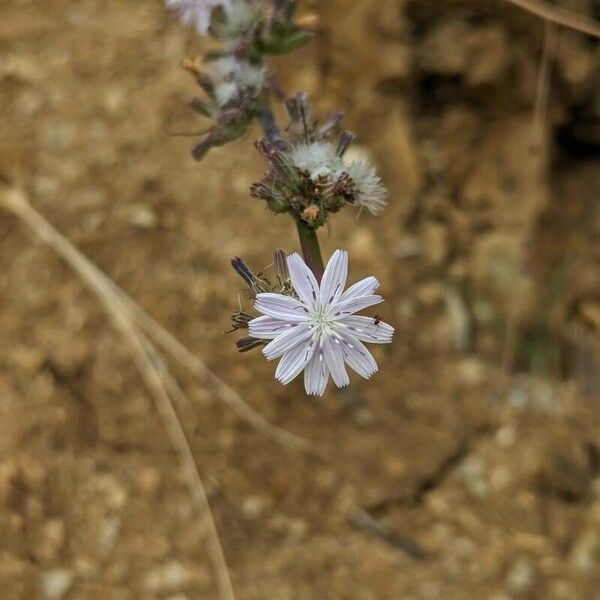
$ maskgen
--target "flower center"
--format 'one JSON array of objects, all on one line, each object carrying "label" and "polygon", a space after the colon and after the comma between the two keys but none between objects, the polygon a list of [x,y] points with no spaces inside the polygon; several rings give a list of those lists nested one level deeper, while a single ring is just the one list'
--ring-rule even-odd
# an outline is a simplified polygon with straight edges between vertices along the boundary
[{"label": "flower center", "polygon": [[314,327],[316,328],[319,334],[329,334],[333,331],[334,321],[329,310],[329,306],[318,303],[314,308],[311,315]]}]

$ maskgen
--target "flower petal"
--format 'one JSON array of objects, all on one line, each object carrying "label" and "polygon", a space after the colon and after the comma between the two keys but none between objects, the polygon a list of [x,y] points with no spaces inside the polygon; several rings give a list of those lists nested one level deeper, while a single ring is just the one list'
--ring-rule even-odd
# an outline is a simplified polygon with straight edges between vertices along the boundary
[{"label": "flower petal", "polygon": [[348,264],[348,253],[341,250],[336,250],[331,257],[325,269],[320,286],[320,299],[323,304],[330,304],[336,300],[341,296],[345,286],[347,278]]},{"label": "flower petal", "polygon": [[364,379],[368,379],[379,370],[376,362],[372,355],[362,342],[353,336],[346,333],[340,333],[341,342],[340,347],[343,351],[345,362]]},{"label": "flower petal", "polygon": [[338,388],[344,387],[350,384],[350,380],[344,362],[344,354],[341,348],[342,340],[337,336],[329,336],[323,340],[323,353],[327,367],[335,383]]},{"label": "flower petal", "polygon": [[294,298],[280,294],[270,293],[260,293],[256,295],[255,308],[256,310],[268,316],[285,321],[294,322],[308,321],[309,315],[307,307]]},{"label": "flower petal", "polygon": [[314,353],[314,340],[310,339],[299,344],[289,351],[284,354],[277,367],[275,375],[276,379],[285,385],[291,382],[304,369]]},{"label": "flower petal", "polygon": [[287,261],[292,285],[301,301],[305,303],[307,307],[312,308],[319,297],[319,286],[312,272],[305,263],[303,259],[296,253],[289,255]]},{"label": "flower petal", "polygon": [[321,349],[317,348],[307,366],[304,372],[304,380],[305,390],[308,395],[315,395],[322,396],[325,390],[329,376],[327,367]]},{"label": "flower petal", "polygon": [[350,334],[355,337],[364,342],[384,344],[392,341],[394,332],[394,328],[388,324],[382,321],[377,321],[371,317],[352,315],[344,318],[338,321],[338,326],[345,326]]},{"label": "flower petal", "polygon": [[304,324],[301,324],[280,335],[267,344],[262,351],[267,360],[272,360],[281,356],[299,344],[305,341],[312,336],[313,332],[311,328]]},{"label": "flower petal", "polygon": [[268,316],[261,316],[251,320],[249,323],[249,336],[260,339],[273,339],[292,328],[297,324]]},{"label": "flower petal", "polygon": [[374,276],[370,276],[350,286],[341,296],[340,301],[344,301],[353,298],[362,296],[371,295],[380,286],[378,281]]},{"label": "flower petal", "polygon": [[342,319],[363,309],[380,303],[384,301],[382,297],[378,295],[369,295],[365,296],[360,296],[335,303],[331,308],[332,316],[336,319]]}]

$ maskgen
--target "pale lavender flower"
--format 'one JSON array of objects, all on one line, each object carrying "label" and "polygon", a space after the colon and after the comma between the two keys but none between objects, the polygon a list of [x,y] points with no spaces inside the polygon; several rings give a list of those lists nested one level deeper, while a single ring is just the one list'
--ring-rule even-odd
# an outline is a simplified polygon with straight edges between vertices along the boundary
[{"label": "pale lavender flower", "polygon": [[226,8],[230,6],[230,0],[166,0],[167,7],[177,12],[181,20],[184,24],[193,26],[200,35],[206,35],[210,26],[212,11],[219,6]]},{"label": "pale lavender flower", "polygon": [[380,285],[375,277],[367,277],[344,291],[347,277],[348,259],[347,251],[336,250],[328,262],[320,285],[299,254],[291,254],[287,260],[292,285],[298,298],[272,293],[259,293],[256,297],[255,308],[263,315],[249,322],[249,335],[264,340],[272,340],[263,348],[263,353],[268,360],[281,358],[275,373],[276,379],[286,385],[304,370],[304,382],[306,394],[323,396],[330,374],[338,387],[348,386],[350,382],[345,364],[368,380],[378,369],[375,359],[362,342],[379,343],[391,343],[394,331],[393,327],[376,318],[354,315],[358,311],[383,302],[383,297],[373,294]]}]

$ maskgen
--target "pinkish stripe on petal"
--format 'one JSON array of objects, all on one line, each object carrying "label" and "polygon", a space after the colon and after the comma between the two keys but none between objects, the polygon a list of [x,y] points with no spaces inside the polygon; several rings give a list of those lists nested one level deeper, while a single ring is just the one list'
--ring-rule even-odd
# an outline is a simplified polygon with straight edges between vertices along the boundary
[{"label": "pinkish stripe on petal", "polygon": [[291,382],[304,369],[314,353],[314,345],[311,345],[311,340],[306,340],[285,353],[278,364],[275,375],[276,379],[285,385]]},{"label": "pinkish stripe on petal", "polygon": [[254,319],[249,322],[249,332],[250,336],[260,339],[273,339],[278,336],[287,331],[297,324],[267,316],[261,316]]},{"label": "pinkish stripe on petal", "polygon": [[299,301],[291,297],[273,293],[261,293],[256,296],[255,306],[256,310],[268,316],[285,321],[294,322],[299,322],[309,320],[309,313],[307,308]]},{"label": "pinkish stripe on petal", "polygon": [[342,342],[338,337],[329,336],[323,340],[323,352],[326,364],[335,384],[339,388],[344,387],[350,384],[350,380],[344,363],[344,355],[340,346]]},{"label": "pinkish stripe on petal", "polygon": [[341,296],[345,286],[347,278],[348,264],[348,256],[347,252],[340,250],[336,250],[330,259],[325,269],[320,286],[320,299],[323,304],[330,304],[336,300]]},{"label": "pinkish stripe on petal", "polygon": [[380,303],[384,301],[382,297],[378,295],[368,295],[347,299],[349,300],[343,300],[334,304],[331,309],[332,316],[336,319],[342,319],[363,309]]},{"label": "pinkish stripe on petal", "polygon": [[321,349],[317,348],[304,371],[304,379],[305,391],[309,395],[323,396],[328,380],[328,370]]},{"label": "pinkish stripe on petal", "polygon": [[280,335],[267,344],[262,351],[267,360],[272,360],[281,356],[299,344],[309,339],[312,335],[312,329],[305,325],[301,324]]},{"label": "pinkish stripe on petal", "polygon": [[340,301],[345,301],[354,298],[373,294],[374,291],[378,289],[379,283],[376,277],[370,276],[350,286],[341,296]]},{"label": "pinkish stripe on petal", "polygon": [[291,281],[293,287],[301,301],[305,303],[307,307],[312,308],[319,297],[319,286],[312,272],[305,263],[303,259],[295,252],[287,258]]},{"label": "pinkish stripe on petal", "polygon": [[346,363],[363,378],[368,379],[379,370],[376,362],[372,355],[360,340],[344,332],[340,333],[341,341],[340,346],[344,354],[344,358]]}]

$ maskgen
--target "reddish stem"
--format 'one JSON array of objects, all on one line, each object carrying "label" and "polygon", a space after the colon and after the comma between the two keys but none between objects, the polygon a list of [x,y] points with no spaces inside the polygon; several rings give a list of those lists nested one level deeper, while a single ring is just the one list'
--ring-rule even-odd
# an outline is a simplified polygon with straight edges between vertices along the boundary
[{"label": "reddish stem", "polygon": [[324,266],[316,231],[301,220],[297,220],[296,223],[304,261],[311,270],[320,284],[324,272]]}]

